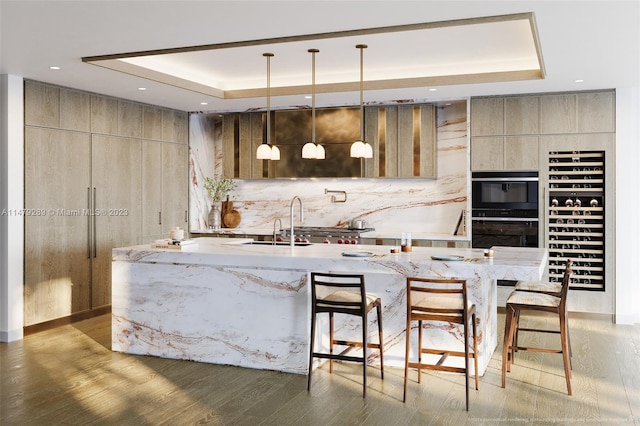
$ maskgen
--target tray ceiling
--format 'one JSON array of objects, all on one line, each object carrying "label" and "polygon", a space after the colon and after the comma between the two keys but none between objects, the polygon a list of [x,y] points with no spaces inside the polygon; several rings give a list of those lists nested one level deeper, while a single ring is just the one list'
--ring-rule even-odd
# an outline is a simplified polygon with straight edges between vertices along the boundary
[{"label": "tray ceiling", "polygon": [[540,45],[533,13],[516,14],[325,33],[182,47],[141,52],[128,52],[83,58],[84,62],[222,99],[234,99],[266,96],[266,61],[261,54],[268,52],[274,53],[271,63],[271,95],[292,95],[309,93],[311,77],[311,56],[306,50],[313,48],[321,50],[316,56],[316,92],[325,93],[359,90],[359,51],[354,46],[363,43],[369,46],[364,51],[364,70],[365,90],[439,86],[447,85],[544,79],[545,75]]}]

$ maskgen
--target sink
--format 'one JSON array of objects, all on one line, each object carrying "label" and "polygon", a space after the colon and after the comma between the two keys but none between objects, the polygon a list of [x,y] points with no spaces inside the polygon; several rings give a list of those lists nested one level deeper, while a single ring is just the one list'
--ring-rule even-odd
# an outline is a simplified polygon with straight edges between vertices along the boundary
[{"label": "sink", "polygon": [[[243,244],[254,245],[268,245],[285,246],[289,246],[290,244],[289,242],[283,241],[274,242],[270,241],[251,241]],[[309,246],[313,244],[311,243],[299,242],[295,242],[294,245],[297,246]]]}]

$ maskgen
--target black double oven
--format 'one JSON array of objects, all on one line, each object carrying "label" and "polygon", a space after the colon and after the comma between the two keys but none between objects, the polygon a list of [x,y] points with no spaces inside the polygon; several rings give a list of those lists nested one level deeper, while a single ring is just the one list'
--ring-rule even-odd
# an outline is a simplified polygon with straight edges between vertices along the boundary
[{"label": "black double oven", "polygon": [[[493,246],[539,247],[539,210],[538,206],[539,192],[539,183],[538,172],[525,172],[472,172],[472,248],[489,248]],[[512,283],[504,282],[499,284],[508,285]]]}]

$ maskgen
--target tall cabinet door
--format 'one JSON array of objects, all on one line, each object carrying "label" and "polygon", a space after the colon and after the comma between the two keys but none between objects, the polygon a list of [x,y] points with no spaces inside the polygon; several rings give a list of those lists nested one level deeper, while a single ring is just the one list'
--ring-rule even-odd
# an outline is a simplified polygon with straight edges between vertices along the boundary
[{"label": "tall cabinet door", "polygon": [[154,141],[144,141],[142,144],[142,209],[143,213],[142,224],[142,229],[143,243],[151,242],[162,237],[163,225],[163,206],[162,185],[163,173],[162,169],[163,159],[163,143]]},{"label": "tall cabinet door", "polygon": [[29,127],[25,128],[25,259],[24,324],[30,325],[69,315],[74,312],[90,309],[90,268],[89,227],[90,155],[91,143],[89,135],[77,132]]},{"label": "tall cabinet door", "polygon": [[183,144],[165,143],[162,146],[162,156],[163,160],[162,173],[162,222],[163,234],[167,234],[174,227],[188,228],[188,146]]},{"label": "tall cabinet door", "polygon": [[112,248],[141,244],[141,224],[142,220],[141,195],[141,141],[133,139],[98,135],[93,135],[92,140],[92,192],[94,214],[92,251],[92,308],[111,304],[111,278]]}]

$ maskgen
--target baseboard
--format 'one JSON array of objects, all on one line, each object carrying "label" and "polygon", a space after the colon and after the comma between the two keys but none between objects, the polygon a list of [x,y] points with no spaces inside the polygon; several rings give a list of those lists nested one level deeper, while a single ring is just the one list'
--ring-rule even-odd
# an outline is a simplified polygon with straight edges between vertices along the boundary
[{"label": "baseboard", "polygon": [[4,331],[0,331],[0,342],[6,343],[15,341],[20,340],[22,340],[23,336],[24,333],[22,329],[17,329],[19,330]]},{"label": "baseboard", "polygon": [[97,308],[80,312],[64,317],[58,318],[40,323],[27,326],[25,326],[23,330],[24,336],[30,335],[47,330],[70,324],[87,319],[106,314],[111,313],[111,305],[108,305]]}]

